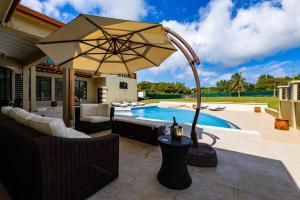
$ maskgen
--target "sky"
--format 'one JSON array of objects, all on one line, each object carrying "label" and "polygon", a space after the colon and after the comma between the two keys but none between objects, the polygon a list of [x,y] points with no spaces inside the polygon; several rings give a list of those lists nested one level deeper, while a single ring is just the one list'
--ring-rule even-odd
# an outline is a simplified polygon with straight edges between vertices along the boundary
[{"label": "sky", "polygon": [[[289,76],[300,73],[300,0],[183,0],[89,0],[22,0],[21,4],[61,21],[67,23],[81,13],[124,19],[160,23],[172,29],[184,37],[193,48],[201,60],[201,64],[197,68],[202,86],[214,86],[218,80],[228,80],[233,73],[241,71],[247,82],[254,83],[261,74],[270,74],[276,77]],[[195,86],[192,72],[186,60],[179,50],[158,67],[147,69],[137,73],[138,81],[169,82],[182,82],[191,87]]]}]

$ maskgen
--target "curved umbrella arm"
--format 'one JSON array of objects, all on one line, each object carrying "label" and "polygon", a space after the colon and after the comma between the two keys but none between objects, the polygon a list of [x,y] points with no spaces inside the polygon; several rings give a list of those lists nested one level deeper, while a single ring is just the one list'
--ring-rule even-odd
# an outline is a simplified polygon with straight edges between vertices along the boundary
[{"label": "curved umbrella arm", "polygon": [[[191,138],[193,143],[192,147],[196,148],[199,146],[196,132],[196,126],[198,119],[200,111],[201,101],[201,87],[198,73],[194,63],[199,64],[200,64],[199,58],[197,56],[190,46],[187,43],[184,39],[177,34],[174,36],[175,31],[170,31],[170,29],[167,29],[169,34],[170,34],[169,37],[172,43],[178,47],[182,52],[185,56],[188,61],[193,72],[194,78],[196,83],[197,93],[197,105],[195,114],[192,126],[191,133]],[[193,57],[193,60],[191,57],[186,50],[187,48]],[[178,41],[173,37],[175,37],[180,41]]]},{"label": "curved umbrella arm", "polygon": [[171,29],[167,27],[163,27],[164,30],[171,35],[172,35],[180,41],[188,50],[192,56],[193,58],[193,62],[197,64],[198,65],[200,64],[200,60],[199,58],[191,46],[177,33]]}]

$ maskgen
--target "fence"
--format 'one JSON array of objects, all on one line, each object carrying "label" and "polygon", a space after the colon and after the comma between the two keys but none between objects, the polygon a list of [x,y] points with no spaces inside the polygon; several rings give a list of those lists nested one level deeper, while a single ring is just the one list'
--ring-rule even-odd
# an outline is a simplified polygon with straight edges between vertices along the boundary
[{"label": "fence", "polygon": [[[195,98],[196,96],[196,94],[147,94],[147,97],[151,99],[169,99],[186,98]],[[260,91],[256,92],[240,92],[240,96],[249,97],[257,97],[270,96],[274,96],[274,91]],[[206,93],[202,94],[202,97],[237,97],[239,93],[235,92],[226,92],[224,93]],[[278,93],[276,90],[276,95],[277,97]]]},{"label": "fence", "polygon": [[146,96],[151,99],[171,99],[182,98],[182,95],[180,94],[147,94]]}]

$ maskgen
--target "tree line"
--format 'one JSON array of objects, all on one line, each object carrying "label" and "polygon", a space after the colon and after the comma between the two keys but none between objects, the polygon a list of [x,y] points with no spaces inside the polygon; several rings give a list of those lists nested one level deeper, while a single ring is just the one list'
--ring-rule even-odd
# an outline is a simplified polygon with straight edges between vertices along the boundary
[{"label": "tree line", "polygon": [[[219,80],[214,87],[202,87],[202,93],[218,93],[233,92],[237,92],[240,97],[240,92],[244,92],[251,91],[253,92],[258,91],[271,91],[275,89],[280,85],[287,85],[289,81],[294,80],[292,79],[300,80],[300,74],[299,74],[293,78],[288,76],[284,77],[275,77],[268,74],[264,74],[259,76],[256,83],[248,83],[242,73],[234,73],[229,80]],[[138,91],[145,91],[149,94],[196,94],[196,89],[187,87],[185,84],[177,82],[174,83],[170,82],[161,82],[155,83],[147,81],[143,81],[138,84]]]},{"label": "tree line", "polygon": [[282,85],[287,85],[289,81],[291,81],[294,79],[300,79],[300,74],[299,74],[293,78],[288,76],[282,77],[275,77],[271,75],[267,74],[263,74],[259,76],[256,83],[255,84],[246,82],[246,80],[242,73],[234,73],[229,80],[220,80],[216,83],[216,87],[214,89],[218,92],[237,92],[240,97],[240,92],[249,91],[269,91],[277,89],[277,86]]},{"label": "tree line", "polygon": [[138,90],[141,91],[146,91],[146,93],[151,94],[191,94],[192,90],[189,87],[185,86],[185,84],[177,82],[174,83],[170,82],[160,82],[156,83],[147,81],[140,81],[142,82],[138,83]]}]

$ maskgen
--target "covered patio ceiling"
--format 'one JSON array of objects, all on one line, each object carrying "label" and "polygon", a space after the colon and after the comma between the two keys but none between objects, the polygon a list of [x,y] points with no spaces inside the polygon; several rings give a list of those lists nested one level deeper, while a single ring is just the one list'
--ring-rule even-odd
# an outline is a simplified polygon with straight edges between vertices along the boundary
[{"label": "covered patio ceiling", "polygon": [[23,66],[27,64],[36,59],[38,59],[44,56],[45,56],[45,54],[35,46],[37,39],[32,38],[21,33],[1,27],[0,30],[0,57],[11,59]]}]

